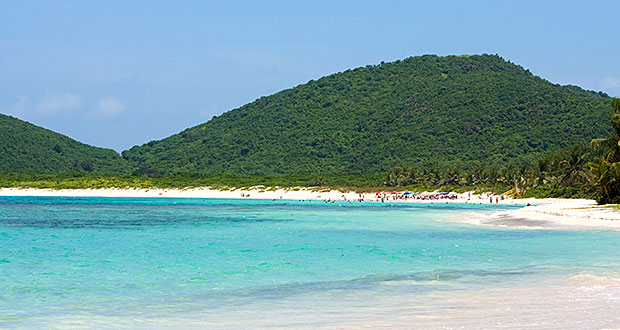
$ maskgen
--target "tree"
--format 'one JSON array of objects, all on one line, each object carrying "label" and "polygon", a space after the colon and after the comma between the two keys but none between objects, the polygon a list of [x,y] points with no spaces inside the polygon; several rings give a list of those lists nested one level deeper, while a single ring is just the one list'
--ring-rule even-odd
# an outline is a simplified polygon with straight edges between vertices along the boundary
[{"label": "tree", "polygon": [[563,174],[560,180],[560,186],[567,187],[577,182],[585,183],[589,181],[590,176],[586,169],[588,163],[589,151],[587,147],[582,145],[581,145],[567,149],[564,156],[559,163],[560,169]]},{"label": "tree", "polygon": [[593,174],[596,177],[600,191],[600,194],[597,200],[599,204],[616,203],[620,203],[620,163],[610,163],[601,158],[599,161],[590,163],[590,167]]},{"label": "tree", "polygon": [[620,98],[613,98],[611,102],[612,107],[613,111],[610,117],[612,125],[614,132],[613,136],[606,138],[596,139],[592,140],[591,145],[595,148],[603,149],[605,152],[605,160],[610,163],[615,163],[620,161]]},{"label": "tree", "polygon": [[533,167],[534,175],[535,176],[534,180],[536,185],[542,185],[545,183],[546,177],[549,171],[550,165],[550,164],[549,160],[545,158],[540,158]]},{"label": "tree", "polygon": [[611,122],[615,134],[609,138],[592,140],[591,145],[596,148],[604,150],[604,156],[595,162],[589,164],[591,171],[596,178],[599,191],[598,204],[616,203],[620,203],[620,99],[614,97],[611,101],[613,111],[610,116]]}]

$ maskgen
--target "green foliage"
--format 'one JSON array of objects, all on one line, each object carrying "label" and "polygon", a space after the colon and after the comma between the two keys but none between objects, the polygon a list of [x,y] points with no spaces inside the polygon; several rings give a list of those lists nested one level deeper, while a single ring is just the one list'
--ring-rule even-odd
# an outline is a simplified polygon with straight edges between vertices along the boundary
[{"label": "green foliage", "polygon": [[0,114],[0,172],[54,173],[73,172],[83,172],[100,174],[107,173],[115,173],[120,174],[129,172],[129,166],[121,156],[113,150],[94,147],[81,143],[65,136],[12,117]]},{"label": "green foliage", "polygon": [[481,166],[465,169],[454,166],[441,169],[432,167],[418,169],[413,167],[396,167],[382,175],[333,175],[321,174],[299,175],[279,175],[263,176],[231,174],[197,175],[128,175],[122,176],[100,175],[88,173],[62,174],[44,174],[8,173],[0,174],[0,187],[20,187],[62,189],[137,188],[145,189],[156,188],[168,189],[175,188],[211,187],[225,189],[261,186],[267,188],[315,187],[319,189],[336,189],[350,191],[447,191],[464,192],[468,191],[504,193],[514,197],[539,197],[591,198],[596,194],[592,176],[586,167],[586,161],[595,159],[599,156],[584,144],[547,154],[533,163],[517,167],[510,165],[501,168]]},{"label": "green foliage", "polygon": [[564,187],[560,187],[556,185],[547,184],[549,185],[538,186],[527,191],[523,196],[525,198],[569,198],[592,199],[596,196],[592,190],[581,183],[578,182],[570,186]]},{"label": "green foliage", "polygon": [[613,136],[603,139],[595,139],[591,141],[592,146],[601,150],[604,154],[603,156],[589,164],[592,172],[596,179],[598,190],[598,194],[597,199],[599,204],[616,203],[620,203],[620,99],[614,98],[611,100],[612,112],[610,116],[611,122],[614,132]]},{"label": "green foliage", "polygon": [[259,186],[270,187],[329,187],[338,188],[349,187],[354,190],[358,188],[379,186],[380,178],[376,177],[311,175],[307,176],[251,176],[227,174],[211,175],[177,175],[145,176],[131,175],[121,176],[99,175],[86,173],[66,174],[38,174],[16,173],[2,173],[0,177],[0,187],[38,188],[43,189],[89,189],[112,188],[137,188],[141,189],[158,188],[182,188],[208,187],[227,189]]},{"label": "green foliage", "polygon": [[[610,128],[604,124],[608,97],[573,86],[554,85],[497,56],[487,55],[460,57],[454,56],[442,57],[427,55],[374,66],[369,66],[331,75],[260,99],[168,138],[134,147],[122,154],[137,169],[136,174],[174,175],[192,173],[211,175],[222,173],[256,176],[326,175],[353,174],[360,176],[380,175],[396,167],[431,168],[442,171],[451,167],[471,170],[481,165],[498,169],[509,165],[518,166],[524,162],[533,162],[549,151],[562,149],[610,132]],[[479,173],[472,172],[466,182],[477,183]],[[456,183],[453,174],[443,184]],[[420,175],[432,176],[436,174],[429,172]],[[417,180],[411,178],[395,180]]]},{"label": "green foliage", "polygon": [[504,193],[508,191],[508,194],[514,197],[539,197],[592,198],[595,194],[595,183],[594,178],[588,167],[588,162],[595,159],[599,155],[584,143],[547,154],[531,163],[525,163],[518,167],[511,165],[503,167],[491,167],[481,165],[473,168],[465,169],[453,166],[444,169],[430,168],[396,167],[387,172],[384,183],[386,186],[412,190],[438,190],[465,191],[470,190],[474,187],[487,189],[494,192]]},{"label": "green foliage", "polygon": [[[178,188],[207,186],[224,188],[258,186],[295,187],[299,186],[367,189],[480,191],[509,192],[515,197],[592,197],[598,190],[602,202],[620,201],[620,162],[620,100],[613,99],[612,127],[604,125],[609,98],[604,94],[585,91],[577,87],[554,85],[499,57],[490,55],[442,57],[427,55],[341,72],[265,97],[168,138],[134,147],[120,155],[111,150],[88,146],[61,135],[8,116],[0,115],[0,186],[46,188]],[[592,149],[578,143],[611,133],[616,132],[611,138],[593,140]]]}]

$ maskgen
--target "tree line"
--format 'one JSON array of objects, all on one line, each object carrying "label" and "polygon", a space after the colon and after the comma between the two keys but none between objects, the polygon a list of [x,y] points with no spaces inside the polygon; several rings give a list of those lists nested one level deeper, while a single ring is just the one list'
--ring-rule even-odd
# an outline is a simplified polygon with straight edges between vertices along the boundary
[{"label": "tree line", "polygon": [[620,203],[620,99],[614,97],[611,101],[612,111],[610,118],[614,134],[606,138],[595,139],[588,143],[583,143],[548,154],[531,162],[526,162],[519,166],[510,165],[501,167],[482,165],[467,169],[451,166],[442,168],[430,167],[426,168],[404,167],[395,167],[386,174],[384,185],[394,187],[423,187],[462,186],[466,187],[485,186],[494,186],[508,190],[514,197],[539,197],[594,198],[601,204]]}]

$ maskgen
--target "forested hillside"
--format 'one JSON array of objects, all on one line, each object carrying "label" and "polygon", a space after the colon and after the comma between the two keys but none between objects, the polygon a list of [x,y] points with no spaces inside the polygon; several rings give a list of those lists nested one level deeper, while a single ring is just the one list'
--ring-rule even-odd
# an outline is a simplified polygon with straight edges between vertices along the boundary
[{"label": "forested hillside", "polygon": [[337,73],[260,99],[170,137],[131,148],[122,154],[139,173],[181,174],[186,173],[214,174],[219,173],[258,175],[321,173],[327,174],[350,173],[368,174],[381,173],[398,166],[445,168],[451,166],[470,168],[481,165],[498,167],[535,160],[546,152],[578,144],[610,133],[607,96],[572,86],[559,86],[533,75],[527,70],[493,55],[439,57],[427,55]]},{"label": "forested hillside", "polygon": [[90,146],[79,142],[68,137],[34,125],[16,118],[0,114],[0,172],[45,173],[69,173],[84,172],[100,174],[127,174],[130,170],[126,162],[119,154],[112,150]]}]

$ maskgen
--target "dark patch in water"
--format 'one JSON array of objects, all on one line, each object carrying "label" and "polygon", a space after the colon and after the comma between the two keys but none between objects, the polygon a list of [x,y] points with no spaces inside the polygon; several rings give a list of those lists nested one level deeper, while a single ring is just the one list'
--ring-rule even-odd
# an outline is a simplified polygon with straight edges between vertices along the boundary
[{"label": "dark patch in water", "polygon": [[13,218],[0,218],[0,226],[9,227],[60,228],[83,228],[116,229],[120,228],[133,229],[139,229],[140,227],[153,226],[182,224],[219,223],[250,223],[273,222],[280,222],[293,221],[286,219],[253,218],[218,217],[202,217],[198,218],[176,219],[161,218],[123,219],[114,218],[98,219],[63,218],[61,219],[53,219],[33,218],[27,219],[21,218],[17,219]]},{"label": "dark patch in water", "polygon": [[[175,304],[185,304],[184,310],[201,310],[207,307],[211,309],[233,304],[246,304],[258,300],[276,300],[297,295],[312,293],[325,294],[359,290],[373,290],[379,283],[413,281],[421,285],[406,285],[408,292],[421,294],[439,290],[459,290],[459,288],[448,284],[452,282],[467,281],[486,283],[493,278],[502,278],[514,276],[525,276],[538,273],[536,269],[515,269],[502,271],[466,270],[439,270],[406,274],[378,274],[350,280],[298,283],[293,283],[246,290],[220,290],[181,297],[166,297],[159,302],[162,306],[176,300]],[[395,294],[400,294],[404,287],[397,285],[395,286],[382,286],[383,292],[393,290]],[[446,286],[442,288],[428,282],[445,282]],[[194,305],[192,309],[189,305]],[[123,313],[126,311],[117,311]]]},{"label": "dark patch in water", "polygon": [[519,218],[504,214],[491,219],[482,221],[482,224],[491,225],[503,226],[516,227],[553,227],[553,224],[547,221],[541,220],[535,220],[524,218]]}]

